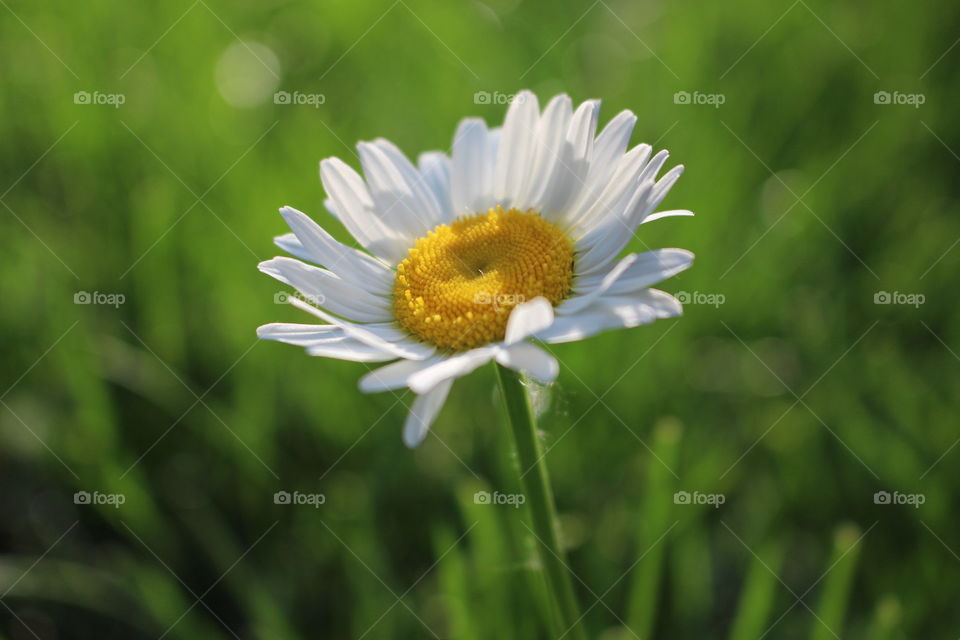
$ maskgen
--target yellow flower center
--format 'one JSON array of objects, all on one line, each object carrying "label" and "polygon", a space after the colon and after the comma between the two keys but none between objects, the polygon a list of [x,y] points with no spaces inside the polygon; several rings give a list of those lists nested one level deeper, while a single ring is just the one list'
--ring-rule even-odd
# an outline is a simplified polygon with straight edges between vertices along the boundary
[{"label": "yellow flower center", "polygon": [[570,291],[573,272],[574,246],[561,230],[535,213],[497,207],[435,228],[416,241],[407,258],[399,264],[393,290],[395,315],[400,325],[422,340],[444,350],[459,351],[502,340],[510,313],[515,306],[542,295],[555,305],[565,298]]}]

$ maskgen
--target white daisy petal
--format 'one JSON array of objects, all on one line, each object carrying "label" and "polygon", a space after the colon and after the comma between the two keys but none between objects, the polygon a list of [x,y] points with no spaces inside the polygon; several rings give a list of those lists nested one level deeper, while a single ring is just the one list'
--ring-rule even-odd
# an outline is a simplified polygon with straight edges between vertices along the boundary
[{"label": "white daisy petal", "polygon": [[408,380],[408,386],[415,392],[419,394],[425,393],[432,389],[445,380],[457,378],[469,373],[491,360],[495,356],[497,346],[487,346],[456,354],[438,362],[410,376]]},{"label": "white daisy petal", "polygon": [[385,362],[395,359],[395,355],[383,351],[373,346],[351,338],[346,337],[341,340],[334,342],[312,345],[306,348],[308,355],[360,362]]},{"label": "white daisy petal", "polygon": [[310,261],[327,268],[343,279],[371,293],[382,295],[390,295],[394,276],[393,271],[367,254],[341,244],[305,214],[291,207],[283,207],[280,212],[310,257]]},{"label": "white daisy petal", "polygon": [[532,300],[519,304],[512,310],[506,327],[504,343],[510,345],[521,341],[534,334],[550,326],[554,319],[554,311],[552,306],[546,298],[538,297]]},{"label": "white daisy petal", "polygon": [[320,172],[322,183],[331,200],[339,220],[357,241],[374,255],[385,259],[391,264],[395,264],[405,257],[414,238],[395,227],[388,227],[376,213],[373,199],[363,179],[351,168],[337,158],[330,158],[320,162]]},{"label": "white daisy petal", "polygon": [[359,289],[325,269],[306,264],[292,258],[278,257],[258,264],[258,268],[263,272],[281,281],[294,287],[307,298],[324,307],[333,313],[357,322],[385,322],[393,319],[393,313],[389,300]]},{"label": "white daisy petal", "polygon": [[412,375],[438,362],[439,355],[425,360],[400,360],[372,371],[363,376],[359,382],[359,389],[365,393],[373,393],[406,387],[409,379]]},{"label": "white daisy petal", "polygon": [[607,182],[590,184],[574,205],[567,219],[576,240],[586,237],[597,228],[602,226],[610,217],[622,215],[623,211],[629,200],[629,196],[640,184],[638,178],[646,166],[652,148],[648,145],[638,145],[619,160],[613,173]]},{"label": "white daisy petal", "polygon": [[[611,262],[633,237],[634,228],[630,226],[629,217],[621,216],[611,216],[604,224],[593,231],[586,237],[577,243],[578,250],[582,252],[577,261],[577,275],[589,275],[598,271]],[[637,188],[630,198],[624,210],[631,212],[644,203],[654,185],[649,181]]]},{"label": "white daisy petal", "polygon": [[588,175],[588,179],[605,183],[615,169],[618,161],[624,154],[628,146],[630,137],[637,118],[631,111],[625,110],[616,115],[604,128],[595,141]]},{"label": "white daisy petal", "polygon": [[493,204],[492,192],[493,164],[489,156],[489,136],[485,122],[477,117],[461,121],[454,138],[452,156],[451,179],[452,217],[463,215],[484,210]]},{"label": "white daisy petal", "polygon": [[682,307],[678,301],[668,293],[654,289],[644,289],[628,295],[610,296],[602,296],[589,307],[581,312],[567,316],[558,316],[552,326],[538,333],[535,337],[547,343],[560,343],[578,341],[609,329],[628,328],[651,323],[658,319],[667,318],[681,315]]},{"label": "white daisy petal", "polygon": [[347,336],[354,338],[371,346],[380,348],[398,358],[421,360],[428,358],[436,353],[436,349],[408,338],[396,340],[398,331],[392,327],[386,327],[382,324],[357,324],[345,321],[322,310],[312,306],[297,298],[291,297],[287,301],[297,308],[307,312],[341,328]]},{"label": "white daisy petal", "polygon": [[419,446],[425,438],[431,425],[437,416],[445,401],[453,381],[449,379],[440,383],[430,391],[418,396],[411,407],[410,411],[404,425],[403,434],[403,441],[407,447],[412,448]]},{"label": "white daisy petal", "polygon": [[[578,249],[593,249],[597,244],[609,240],[611,229],[622,227],[630,234],[634,233],[666,195],[672,185],[682,173],[684,167],[678,166],[673,169],[660,180],[655,182],[649,177],[639,180],[632,195],[628,194],[614,207],[610,214],[600,217],[593,228],[578,240]],[[649,175],[645,168],[642,175]],[[616,250],[623,249],[625,243]]]},{"label": "white daisy petal", "polygon": [[271,340],[304,347],[325,342],[336,341],[346,336],[341,328],[334,325],[324,325],[289,323],[272,323],[258,327],[257,336],[262,339]]},{"label": "white daisy petal", "polygon": [[[537,207],[547,219],[554,209],[545,197],[554,191],[554,176],[570,154],[566,147],[566,137],[572,115],[572,103],[568,95],[563,94],[555,97],[548,104],[539,120],[534,136],[529,176],[524,193],[512,201],[512,206],[522,209]],[[560,188],[566,188],[566,185],[556,185]]]},{"label": "white daisy petal", "polygon": [[[341,325],[324,325],[293,323],[271,323],[258,328],[258,337],[304,347],[319,343],[336,340],[348,335]],[[369,323],[362,326],[365,331],[371,333],[382,341],[401,344],[405,343],[410,340],[407,334],[388,323]]]},{"label": "white daisy petal", "polygon": [[694,254],[684,249],[667,248],[638,254],[638,258],[606,291],[611,295],[617,295],[626,294],[658,283],[674,276],[692,266]]},{"label": "white daisy petal", "polygon": [[514,200],[524,193],[530,172],[534,149],[533,137],[530,132],[536,132],[539,118],[537,97],[529,91],[522,91],[515,96],[507,113],[502,130],[494,173],[493,194],[495,203],[508,208],[513,205]]},{"label": "white daisy petal", "polygon": [[486,196],[491,203],[479,210],[484,210],[490,208],[493,204],[493,178],[497,159],[499,152],[499,147],[502,136],[502,128],[496,127],[488,129],[486,144],[486,161],[488,169],[489,178],[488,183],[488,189]]},{"label": "white daisy petal", "polygon": [[[593,273],[607,264],[625,247],[636,231],[637,227],[649,217],[652,210],[661,202],[683,171],[683,165],[678,165],[665,174],[663,178],[654,183],[651,176],[656,174],[647,168],[642,173],[648,177],[643,179],[621,215],[609,219],[582,238],[577,245],[579,250],[583,253],[579,267],[581,275]],[[666,157],[665,153],[658,156]]]},{"label": "white daisy petal", "polygon": [[558,160],[549,192],[541,207],[545,217],[565,226],[571,213],[571,205],[589,184],[587,178],[591,163],[595,133],[599,108],[599,100],[590,100],[581,104],[574,114],[566,133],[562,156]]},{"label": "white daisy petal", "polygon": [[[400,345],[405,345],[409,343],[418,344],[412,341],[408,333],[392,323],[367,323],[355,326],[372,335],[382,342],[394,343]],[[300,309],[324,319],[330,315],[295,298],[288,298],[288,302]],[[343,321],[339,321],[335,326],[346,334]],[[327,325],[302,325],[290,324],[291,327],[303,326],[308,327],[323,327]]]},{"label": "white daisy petal", "polygon": [[315,325],[284,323],[273,323],[257,328],[258,338],[277,341],[306,348],[309,355],[320,356],[360,362],[381,362],[396,359],[395,355],[347,336],[341,328],[333,325]]},{"label": "white daisy petal", "polygon": [[641,219],[636,223],[639,224],[661,203],[668,193],[671,188],[683,173],[684,169],[684,165],[678,165],[668,171],[661,179],[657,181],[644,210],[641,214]]},{"label": "white daisy petal", "polygon": [[451,217],[453,208],[451,197],[451,159],[445,154],[439,151],[421,153],[418,158],[418,166],[423,179],[431,190],[440,208],[442,218],[440,222],[447,222]]},{"label": "white daisy petal", "polygon": [[[656,180],[656,171],[651,171],[649,167],[656,163],[652,160],[650,164],[642,173],[638,183],[644,186],[651,186],[649,191],[644,198],[631,202],[624,212],[623,216],[632,234],[643,221],[665,198],[673,184],[677,181],[684,170],[683,164],[670,169],[661,179]],[[666,152],[662,152],[663,158],[666,159]]]},{"label": "white daisy petal", "polygon": [[294,233],[291,232],[283,235],[274,237],[274,244],[286,252],[302,260],[310,262],[315,262],[316,256],[306,249]]},{"label": "white daisy petal", "polygon": [[629,255],[625,258],[611,271],[578,279],[574,291],[583,294],[572,298],[556,309],[558,313],[575,312],[579,307],[568,304],[576,300],[584,299],[589,294],[599,295],[608,292],[615,294],[632,291],[647,287],[678,274],[692,265],[694,254],[684,249],[667,248]]},{"label": "white daisy petal", "polygon": [[695,216],[693,212],[686,210],[672,210],[668,211],[653,213],[646,216],[640,224],[645,224],[662,218],[678,216]]},{"label": "white daisy petal", "polygon": [[445,213],[442,209],[432,189],[421,172],[417,169],[400,149],[386,139],[378,138],[373,143],[385,153],[400,173],[413,195],[419,208],[418,213],[422,214],[429,226],[423,231],[431,229],[444,221]]},{"label": "white daisy petal", "polygon": [[[603,235],[612,220],[619,219],[628,224],[631,233],[640,222],[664,196],[670,185],[657,189],[656,175],[668,157],[667,151],[661,151],[648,162],[644,162],[650,150],[647,145],[640,145],[625,156],[609,186],[601,195],[597,202],[584,214],[578,220],[580,236],[578,242],[589,246],[595,234]],[[670,184],[677,178],[671,175]],[[659,197],[654,199],[654,193]]]},{"label": "white daisy petal", "polygon": [[497,351],[496,361],[502,365],[520,372],[544,384],[549,384],[555,380],[559,371],[559,366],[556,359],[542,348],[530,343],[521,342]]},{"label": "white daisy petal", "polygon": [[569,315],[589,306],[594,300],[608,290],[637,260],[637,254],[631,254],[622,259],[616,266],[604,274],[594,286],[590,286],[595,279],[583,278],[588,282],[579,282],[580,288],[587,289],[584,293],[569,298],[559,306],[556,313]]},{"label": "white daisy petal", "polygon": [[336,206],[333,200],[329,197],[324,200],[324,206],[331,215],[339,221],[341,220],[341,216],[337,210]]},{"label": "white daisy petal", "polygon": [[656,177],[669,157],[669,152],[666,150],[661,150],[647,163],[643,170],[637,178],[637,182],[641,183],[649,180],[651,181],[656,180]]},{"label": "white daisy petal", "polygon": [[615,308],[621,306],[628,306],[639,304],[645,305],[653,309],[656,319],[670,318],[682,315],[683,311],[682,304],[670,293],[658,289],[648,288],[640,291],[614,295],[608,295],[601,298],[603,304]]},{"label": "white daisy petal", "polygon": [[[438,213],[429,211],[427,203],[421,196],[428,191],[418,173],[419,185],[397,156],[384,145],[378,142],[360,142],[357,148],[368,188],[381,221],[389,227],[401,229],[409,238],[417,238],[433,227],[430,221],[439,218]],[[432,204],[436,209],[435,199]]]}]

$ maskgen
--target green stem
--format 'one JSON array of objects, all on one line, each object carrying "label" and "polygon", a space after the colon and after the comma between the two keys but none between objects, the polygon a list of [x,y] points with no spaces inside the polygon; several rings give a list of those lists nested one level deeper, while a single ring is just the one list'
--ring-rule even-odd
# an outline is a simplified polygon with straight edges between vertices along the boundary
[{"label": "green stem", "polygon": [[545,462],[536,430],[536,423],[526,390],[519,374],[498,364],[496,366],[501,390],[507,409],[522,475],[521,479],[526,495],[532,519],[533,531],[539,542],[537,546],[546,581],[562,624],[563,637],[573,640],[587,640],[574,592],[571,572],[564,559],[564,554],[559,541],[559,530],[554,501]]}]

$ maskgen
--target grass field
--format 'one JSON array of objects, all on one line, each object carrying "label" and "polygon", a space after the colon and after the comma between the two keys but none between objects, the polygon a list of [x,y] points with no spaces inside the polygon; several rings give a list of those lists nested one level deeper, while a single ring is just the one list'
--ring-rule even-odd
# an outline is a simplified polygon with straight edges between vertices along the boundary
[{"label": "grass field", "polygon": [[[960,255],[959,5],[791,1],[551,3],[543,0],[328,2],[0,2],[0,48],[7,63],[0,85],[0,214],[2,369],[0,388],[0,639],[173,638],[446,638],[520,640],[563,637],[552,625],[525,506],[477,504],[476,492],[519,492],[507,428],[490,366],[458,382],[424,446],[410,452],[399,439],[409,394],[360,395],[356,386],[367,365],[304,357],[299,349],[255,340],[258,324],[305,319],[255,264],[280,253],[271,240],[286,231],[277,207],[297,206],[346,241],[349,235],[324,210],[317,162],[334,155],[358,168],[353,143],[384,136],[408,152],[449,148],[458,119],[476,114],[499,124],[508,96],[529,87],[544,101],[557,92],[603,99],[601,125],[625,108],[640,117],[632,141],[667,149],[687,170],[663,206],[697,212],[644,226],[629,250],[676,246],[696,252],[695,267],[662,285],[688,302],[684,317],[551,349],[562,363],[558,383],[537,392],[543,438],[577,593],[592,638],[861,639],[956,638],[960,633],[959,445],[960,316],[956,292]],[[277,504],[284,491],[307,504]]]}]

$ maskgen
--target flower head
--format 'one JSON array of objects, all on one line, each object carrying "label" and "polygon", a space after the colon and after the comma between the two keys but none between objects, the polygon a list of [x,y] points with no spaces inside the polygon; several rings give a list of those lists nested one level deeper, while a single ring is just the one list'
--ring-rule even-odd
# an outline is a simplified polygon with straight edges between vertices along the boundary
[{"label": "flower head", "polygon": [[576,341],[608,329],[632,327],[681,314],[681,305],[672,295],[648,287],[691,266],[693,254],[683,249],[660,249],[618,258],[640,224],[668,216],[693,214],[682,210],[653,213],[683,170],[680,165],[657,177],[666,161],[666,150],[652,156],[649,144],[626,150],[636,117],[629,111],[621,112],[596,136],[599,101],[586,101],[575,110],[566,94],[552,98],[541,114],[535,95],[523,91],[513,100],[502,128],[489,129],[481,119],[463,119],[455,133],[451,155],[436,151],[421,154],[415,167],[396,146],[383,139],[357,145],[364,178],[336,157],[321,161],[320,176],[328,195],[327,209],[345,226],[365,251],[341,244],[306,215],[288,206],[280,211],[293,232],[276,238],[278,246],[302,260],[280,257],[259,264],[260,270],[295,288],[316,306],[292,297],[290,302],[322,319],[326,324],[271,323],[258,328],[258,336],[304,347],[312,355],[366,362],[393,362],[370,372],[360,379],[361,391],[374,392],[410,387],[417,395],[404,426],[404,442],[412,448],[422,441],[445,400],[453,381],[492,360],[548,384],[559,372],[555,358],[528,338],[550,343]]}]

